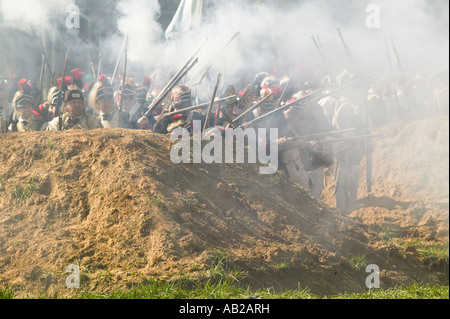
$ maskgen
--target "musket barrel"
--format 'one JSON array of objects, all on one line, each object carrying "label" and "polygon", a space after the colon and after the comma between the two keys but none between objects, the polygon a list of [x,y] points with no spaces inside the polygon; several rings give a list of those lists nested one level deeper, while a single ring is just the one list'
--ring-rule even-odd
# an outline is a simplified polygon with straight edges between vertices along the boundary
[{"label": "musket barrel", "polygon": [[257,103],[253,105],[248,109],[238,116],[232,121],[233,125],[235,123],[242,118],[247,114],[252,111],[258,107],[265,101],[274,95],[274,93],[272,92]]},{"label": "musket barrel", "polygon": [[55,117],[59,116],[60,109],[62,104],[63,94],[62,89],[64,85],[65,81],[65,78],[67,70],[68,63],[70,52],[70,48],[69,46],[66,53],[64,69],[63,72],[59,89],[57,105],[55,111]]},{"label": "musket barrel", "polygon": [[185,68],[183,65],[183,69],[179,70],[183,72],[177,72],[177,73],[166,86],[163,91],[161,91],[158,95],[152,102],[148,109],[144,115],[145,116],[149,116],[153,111],[162,101],[167,95],[172,88],[176,85],[181,78],[191,70],[194,65],[198,62],[198,58],[196,58],[189,66]]},{"label": "musket barrel", "polygon": [[[193,106],[189,107],[179,110],[163,114],[164,118],[165,117],[171,116],[177,114],[184,113],[208,106],[210,103],[211,102],[206,102]],[[216,98],[214,101],[214,103],[218,103],[227,100],[227,99],[236,97],[236,95],[232,95],[227,97],[218,99]]]},{"label": "musket barrel", "polygon": [[219,72],[217,79],[216,84],[214,89],[212,98],[209,106],[208,109],[204,126],[203,130],[205,130],[208,128],[209,122],[209,118],[211,113],[212,107],[214,103],[215,98],[221,78],[222,74],[220,73]]}]

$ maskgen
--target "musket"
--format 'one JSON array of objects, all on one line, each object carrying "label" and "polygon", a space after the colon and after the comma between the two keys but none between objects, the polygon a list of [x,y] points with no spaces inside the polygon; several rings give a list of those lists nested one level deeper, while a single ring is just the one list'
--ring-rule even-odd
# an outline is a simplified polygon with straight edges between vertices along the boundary
[{"label": "musket", "polygon": [[[193,106],[189,107],[179,110],[163,114],[164,117],[168,117],[177,114],[184,113],[188,112],[205,107],[209,105],[210,103],[211,102],[206,102]],[[231,95],[233,96],[228,96],[223,98],[217,99],[217,97],[214,101],[214,103],[218,103],[226,100],[232,98],[236,97],[236,95]]]},{"label": "musket", "polygon": [[387,40],[385,40],[385,46],[386,52],[389,68],[391,75],[393,75],[394,74],[392,64],[390,55],[389,48]]},{"label": "musket", "polygon": [[[373,138],[383,136],[386,134],[384,133],[380,133],[376,134],[372,134],[362,135],[351,136],[336,138],[317,140],[315,139],[305,138],[305,136],[295,137],[289,137],[284,139],[284,145],[289,145],[289,144],[294,147],[300,145],[305,142],[309,142],[314,141],[315,143],[322,144],[334,143],[341,142],[357,140],[361,140]],[[329,131],[328,135],[332,135],[330,133]],[[338,132],[340,131],[335,131]]]},{"label": "musket", "polygon": [[94,79],[96,79],[96,75],[93,63],[91,60],[90,63],[91,69]]},{"label": "musket", "polygon": [[197,74],[193,77],[192,76],[192,80],[196,79],[199,75],[202,75],[201,78],[198,83],[193,84],[193,86],[199,85],[202,81],[205,76],[211,67],[211,64],[217,57],[240,33],[238,30],[232,37],[216,54],[208,63],[202,70],[202,71]]},{"label": "musket", "polygon": [[353,128],[336,130],[332,131],[322,132],[312,134],[304,135],[296,137],[290,137],[286,139],[288,140],[294,140],[311,141],[316,140],[323,137],[337,135],[345,133],[353,132],[357,129]]},{"label": "musket", "polygon": [[342,44],[346,53],[346,54],[350,61],[354,63],[356,70],[359,74],[363,74],[362,73],[359,67],[359,66],[350,50],[345,41],[341,31],[339,27],[337,30]]},{"label": "musket", "polygon": [[257,108],[268,99],[274,95],[274,92],[273,92],[269,94],[260,101],[257,103],[256,103],[249,108],[241,114],[235,118],[232,122],[234,124],[242,118],[247,114]]},{"label": "musket", "polygon": [[321,93],[321,89],[319,89],[307,95],[302,97],[299,99],[292,102],[286,104],[280,107],[262,115],[252,120],[241,125],[240,127],[242,127],[245,125],[253,125],[258,122],[262,121],[262,120],[271,116],[274,114],[279,112],[290,107],[295,104],[303,102],[307,100],[309,100],[316,96],[317,96],[318,93]]},{"label": "musket", "polygon": [[125,48],[124,56],[125,54],[124,67],[122,83],[121,94],[120,101],[119,114],[119,118],[118,123],[119,127],[120,127],[122,123],[123,108],[124,100],[124,94],[126,78],[127,66],[127,51]]},{"label": "musket", "polygon": [[293,76],[294,72],[292,72],[290,76],[288,81],[283,89],[283,90],[277,103],[275,107],[276,110],[281,104],[282,103],[282,99],[288,87]]},{"label": "musket", "polygon": [[62,103],[63,95],[63,88],[65,81],[65,77],[67,70],[68,63],[70,51],[70,47],[68,47],[66,54],[64,68],[63,72],[59,89],[58,98],[57,104],[55,109],[55,113],[54,117],[58,117]]},{"label": "musket", "polygon": [[341,138],[327,139],[319,141],[317,142],[320,143],[332,143],[345,141],[358,140],[368,139],[383,136],[387,134],[385,133],[379,133],[375,134],[371,134],[354,136],[342,137]]},{"label": "musket", "polygon": [[120,59],[121,59],[122,53],[125,49],[127,44],[128,33],[126,33],[120,50],[118,58],[116,62],[115,68],[114,69],[113,74],[111,78],[110,84],[113,85],[114,79],[116,74]]},{"label": "musket", "polygon": [[315,38],[314,35],[311,35],[311,40],[312,38],[313,43],[319,54],[324,63],[326,64],[326,60],[324,55],[321,49],[321,48]]},{"label": "musket", "polygon": [[186,67],[184,65],[180,70],[169,82],[164,89],[158,95],[152,102],[149,107],[144,116],[148,117],[159,104],[160,104],[170,91],[187,72],[189,72],[192,68],[198,61],[198,58],[191,62],[191,64]]},{"label": "musket", "polygon": [[236,124],[233,121],[233,120],[226,109],[221,106],[220,108],[219,106],[219,111],[221,111],[227,122],[228,120],[229,124],[227,126],[228,129],[231,125],[234,128],[236,128]]},{"label": "musket", "polygon": [[102,59],[102,54],[100,50],[99,51],[99,58],[98,67],[98,71],[96,79],[98,79],[99,78],[101,73]]},{"label": "musket", "polygon": [[148,109],[144,115],[148,117],[159,104],[160,104],[170,91],[178,82],[182,78],[187,74],[198,61],[198,57],[195,58],[196,55],[200,50],[208,39],[209,38],[205,38],[201,44],[196,50],[189,58],[186,62],[177,72],[160,92],[157,96],[152,102],[148,108]]},{"label": "musket", "polygon": [[446,47],[439,60],[437,63],[437,64],[434,69],[430,75],[427,80],[427,82],[428,84],[437,72],[449,49],[449,43],[447,43]]},{"label": "musket", "polygon": [[214,102],[217,92],[220,82],[222,74],[220,73],[219,72],[216,83],[211,100],[210,104],[207,111],[206,118],[204,125],[203,131],[204,131],[208,128],[209,124],[209,119]]},{"label": "musket", "polygon": [[333,90],[323,93],[321,89],[319,89],[310,93],[309,94],[289,103],[287,103],[284,105],[267,113],[260,116],[252,120],[241,125],[242,128],[244,125],[252,125],[266,118],[271,116],[275,113],[279,112],[288,108],[295,104],[307,101],[317,101],[325,97],[333,94],[347,88],[351,87],[359,82],[368,78],[372,77],[372,75],[365,75],[353,81]]},{"label": "musket", "polygon": [[41,68],[39,82],[39,88],[41,92],[41,98],[43,98],[43,82],[45,67],[45,59],[43,54],[42,53],[41,64]]},{"label": "musket", "polygon": [[393,39],[391,37],[391,42],[394,53],[396,57],[397,61],[398,68],[400,73],[403,74],[405,73],[402,63],[397,50]]},{"label": "musket", "polygon": [[42,42],[42,40],[40,40],[40,43],[42,48],[42,52],[45,58],[45,61],[50,74],[53,74],[52,70],[50,66],[50,64],[48,60],[45,48]]}]

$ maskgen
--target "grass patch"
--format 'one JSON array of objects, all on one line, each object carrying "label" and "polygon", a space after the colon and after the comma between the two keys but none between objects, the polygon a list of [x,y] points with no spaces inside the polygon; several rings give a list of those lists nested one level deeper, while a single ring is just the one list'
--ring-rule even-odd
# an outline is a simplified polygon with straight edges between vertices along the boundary
[{"label": "grass patch", "polygon": [[368,263],[366,259],[366,254],[361,254],[363,255],[355,256],[347,260],[350,265],[357,270],[361,270],[362,269],[368,265]]},{"label": "grass patch", "polygon": [[438,261],[441,260],[449,260],[449,243],[443,244],[425,243],[418,240],[414,240],[396,239],[393,243],[401,252],[405,253],[409,251],[414,253],[420,261],[425,263]]},{"label": "grass patch", "polygon": [[13,199],[20,203],[29,198],[30,198],[37,189],[38,178],[36,177],[32,177],[28,183],[22,184],[15,184],[13,187],[11,195]]},{"label": "grass patch", "polygon": [[[415,283],[408,286],[402,286],[386,289],[371,289],[361,293],[352,293],[348,292],[336,295],[322,296],[311,293],[309,289],[302,289],[288,290],[281,292],[276,292],[271,288],[256,290],[239,287],[232,279],[227,279],[217,283],[209,281],[203,284],[196,282],[193,287],[191,281],[188,286],[185,281],[169,281],[153,279],[148,279],[140,285],[129,289],[117,289],[107,293],[81,291],[70,299],[248,299],[252,298],[269,299],[449,299],[449,287],[446,285],[436,285]],[[8,287],[4,288],[0,288],[0,299],[14,299],[14,291]],[[53,299],[58,298],[58,295],[40,294],[36,299]]]},{"label": "grass patch", "polygon": [[400,286],[395,288],[383,289],[371,289],[366,292],[360,293],[346,293],[337,295],[332,297],[331,299],[449,299],[449,287],[445,285],[432,285],[428,284],[426,285],[415,283],[408,286]]},{"label": "grass patch", "polygon": [[159,198],[155,196],[152,197],[148,196],[147,199],[149,204],[153,205],[161,209],[163,209],[167,208],[166,203],[165,205],[164,201]]}]

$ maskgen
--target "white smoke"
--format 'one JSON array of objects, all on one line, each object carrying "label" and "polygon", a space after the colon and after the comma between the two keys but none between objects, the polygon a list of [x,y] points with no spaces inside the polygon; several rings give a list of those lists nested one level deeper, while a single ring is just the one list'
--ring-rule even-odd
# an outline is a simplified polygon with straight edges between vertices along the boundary
[{"label": "white smoke", "polygon": [[[199,53],[199,63],[192,70],[189,77],[195,84],[194,76],[206,67],[208,63],[212,63],[210,78],[214,81],[218,72],[224,73],[224,82],[230,83],[241,80],[244,75],[248,81],[255,73],[262,71],[271,72],[276,68],[282,73],[287,73],[305,66],[312,71],[323,67],[321,58],[313,44],[311,36],[315,36],[321,43],[325,57],[339,67],[350,66],[336,29],[340,28],[346,42],[358,64],[364,73],[380,73],[384,75],[390,73],[385,44],[388,43],[392,67],[396,72],[397,62],[391,44],[393,40],[404,68],[413,74],[417,72],[431,72],[446,45],[448,19],[443,12],[436,12],[428,0],[324,1],[301,1],[286,5],[271,5],[253,4],[243,1],[214,1],[214,7],[204,18],[202,26],[167,43],[162,37],[163,31],[156,22],[160,12],[158,1],[121,0],[118,6],[123,15],[118,21],[119,29],[123,35],[128,32],[130,39],[129,49],[131,62],[140,63],[147,74],[161,68],[165,69],[164,74],[174,73],[197,48],[204,39],[208,37],[208,41]],[[380,27],[371,29],[366,24],[367,15],[366,8],[369,4],[375,4],[380,10]],[[240,32],[239,36],[228,46],[219,52],[236,31]],[[445,1],[440,1],[445,8]]]},{"label": "white smoke", "polygon": [[67,6],[74,1],[66,0],[51,0],[47,1],[31,0],[18,0],[12,1],[4,0],[0,0],[0,10],[2,18],[2,22],[10,27],[27,32],[33,32],[51,29],[55,23],[55,15],[63,17]]},{"label": "white smoke", "polygon": [[[335,70],[326,68],[310,37],[320,40],[325,58],[338,69],[349,64],[337,32],[340,28],[347,44],[364,73],[377,73],[383,75],[390,73],[385,44],[389,43],[392,68],[396,73],[397,63],[390,44],[394,40],[404,69],[412,74],[416,72],[432,72],[448,41],[448,0],[401,0],[293,1],[266,1],[266,5],[259,1],[202,1],[211,5],[211,9],[204,12],[202,26],[169,41],[164,38],[164,31],[158,22],[161,12],[160,2],[156,0],[119,0],[104,2],[103,6],[115,6],[118,16],[92,16],[96,20],[116,20],[117,32],[102,39],[101,48],[103,55],[103,72],[111,77],[124,37],[128,34],[128,74],[139,80],[145,75],[159,73],[160,87],[180,68],[206,38],[209,39],[198,54],[199,62],[191,71],[186,80],[195,83],[200,72],[210,65],[210,78],[214,82],[218,72],[222,72],[225,85],[249,81],[259,71],[267,72],[278,71],[280,75],[293,72],[301,73],[305,70],[326,72]],[[57,30],[56,26],[64,23],[66,5],[77,2],[68,0],[48,1],[18,0],[14,1],[0,0],[0,25],[32,33],[44,29],[49,33]],[[380,28],[370,29],[366,26],[366,8],[370,3],[380,8]],[[83,51],[87,55],[85,45],[81,41],[75,44],[78,51],[72,56],[84,60]],[[67,31],[52,38],[48,37],[47,41],[66,39]],[[225,45],[238,30],[240,35],[225,47]],[[89,16],[86,2],[83,7],[84,15]],[[93,1],[92,8],[97,8],[100,4]],[[441,68],[448,68],[448,62],[444,62]],[[96,56],[91,58],[97,66]]]}]

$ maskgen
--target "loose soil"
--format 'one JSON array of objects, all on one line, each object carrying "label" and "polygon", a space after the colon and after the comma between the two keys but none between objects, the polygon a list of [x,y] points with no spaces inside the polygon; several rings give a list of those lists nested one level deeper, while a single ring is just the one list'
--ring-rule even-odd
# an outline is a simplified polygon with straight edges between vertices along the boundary
[{"label": "loose soil", "polygon": [[[281,170],[272,175],[259,175],[259,164],[174,164],[170,159],[170,149],[174,142],[167,137],[144,131],[109,129],[85,131],[13,133],[0,136],[0,286],[10,286],[20,296],[43,294],[69,296],[78,291],[66,288],[66,267],[74,262],[81,268],[81,290],[107,292],[120,288],[127,289],[149,278],[173,280],[186,277],[207,280],[209,272],[218,256],[223,256],[228,270],[246,274],[245,278],[235,278],[245,287],[259,288],[272,287],[276,290],[307,288],[313,293],[328,295],[347,291],[358,292],[366,289],[365,282],[368,273],[353,262],[359,257],[367,264],[376,264],[380,267],[382,289],[413,282],[432,283],[448,283],[448,262],[425,263],[418,259],[414,251],[400,251],[386,237],[388,229],[391,236],[448,245],[448,185],[449,181],[448,116],[412,122],[393,124],[373,131],[387,134],[374,140],[372,193],[367,192],[364,173],[361,177],[358,207],[349,213],[334,209],[334,168],[329,168],[322,200],[313,199],[309,193],[294,183]],[[365,158],[361,166],[365,170]]]}]

